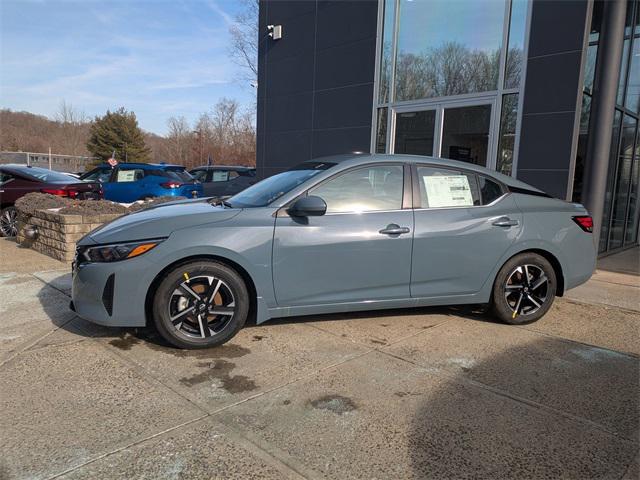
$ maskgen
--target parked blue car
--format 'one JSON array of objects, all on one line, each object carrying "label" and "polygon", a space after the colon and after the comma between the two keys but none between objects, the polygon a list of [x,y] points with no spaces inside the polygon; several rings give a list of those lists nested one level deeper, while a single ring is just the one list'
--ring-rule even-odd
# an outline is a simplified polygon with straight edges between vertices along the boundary
[{"label": "parked blue car", "polygon": [[103,164],[81,176],[81,180],[102,182],[104,193],[104,198],[115,202],[128,203],[160,196],[181,196],[189,198],[201,197],[203,193],[202,185],[181,166],[167,164],[125,163],[121,163],[114,167],[107,164]]}]

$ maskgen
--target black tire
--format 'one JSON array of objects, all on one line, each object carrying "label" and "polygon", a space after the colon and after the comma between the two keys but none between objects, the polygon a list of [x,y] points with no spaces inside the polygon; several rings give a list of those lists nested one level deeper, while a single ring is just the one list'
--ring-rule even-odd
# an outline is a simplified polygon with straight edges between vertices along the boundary
[{"label": "black tire", "polygon": [[0,237],[15,237],[17,234],[17,211],[14,206],[10,206],[0,210]]},{"label": "black tire", "polygon": [[[162,337],[171,344],[179,348],[190,349],[208,348],[221,345],[232,339],[244,325],[248,316],[250,300],[247,288],[242,278],[236,271],[221,263],[213,261],[200,260],[179,265],[168,273],[156,289],[153,302],[153,317],[156,328]],[[215,314],[216,309],[227,311],[232,310],[232,314]],[[212,301],[207,304],[208,296]],[[194,315],[197,311],[203,313]]]},{"label": "black tire", "polygon": [[495,280],[492,293],[492,312],[504,323],[515,325],[521,325],[535,322],[547,313],[554,301],[557,283],[555,272],[549,261],[540,255],[533,253],[523,253],[513,257],[505,263],[498,273]]}]

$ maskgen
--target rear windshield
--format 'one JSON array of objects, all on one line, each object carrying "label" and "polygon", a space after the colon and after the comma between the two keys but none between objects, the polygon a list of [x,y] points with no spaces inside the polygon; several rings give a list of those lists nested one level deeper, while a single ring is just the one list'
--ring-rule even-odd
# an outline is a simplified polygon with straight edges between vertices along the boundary
[{"label": "rear windshield", "polygon": [[169,178],[181,181],[182,182],[190,182],[194,180],[194,177],[184,169],[166,169],[164,172]]},{"label": "rear windshield", "polygon": [[27,168],[21,168],[17,171],[24,176],[47,183],[63,183],[67,184],[72,183],[79,183],[81,180],[66,174],[45,169],[38,167],[29,167]]}]

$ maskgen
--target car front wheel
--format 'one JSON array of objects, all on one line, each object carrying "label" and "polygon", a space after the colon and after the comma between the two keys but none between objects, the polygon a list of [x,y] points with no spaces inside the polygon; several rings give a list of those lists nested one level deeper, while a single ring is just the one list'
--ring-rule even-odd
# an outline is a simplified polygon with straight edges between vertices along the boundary
[{"label": "car front wheel", "polygon": [[555,272],[548,260],[536,253],[523,253],[513,257],[502,267],[497,276],[493,288],[492,305],[495,315],[502,321],[509,324],[519,325],[534,322],[546,314],[554,301],[557,282]]},{"label": "car front wheel", "polygon": [[0,236],[5,237],[15,237],[17,234],[17,211],[15,207],[11,206],[3,209],[0,212]]},{"label": "car front wheel", "polygon": [[153,305],[153,317],[157,330],[168,342],[177,347],[191,349],[214,347],[223,344],[232,338],[243,326],[247,318],[250,303],[247,288],[241,276],[226,265],[213,261],[194,261],[176,267],[166,275],[156,290]]}]

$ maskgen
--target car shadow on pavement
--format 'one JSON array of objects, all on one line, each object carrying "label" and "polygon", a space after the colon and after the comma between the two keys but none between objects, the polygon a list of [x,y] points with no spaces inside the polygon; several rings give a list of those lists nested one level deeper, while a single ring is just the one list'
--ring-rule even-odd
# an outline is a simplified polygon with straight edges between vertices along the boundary
[{"label": "car shadow on pavement", "polygon": [[[431,347],[394,353],[404,357],[406,353],[416,364],[440,378],[436,385],[414,383],[408,390],[395,393],[403,410],[413,411],[407,438],[407,455],[416,478],[638,478],[638,456],[640,424],[640,358],[610,350],[553,338],[541,338],[509,346],[500,338],[470,339],[482,345],[475,355],[449,347],[436,351]],[[486,349],[503,343],[505,347],[493,356],[486,355]]]}]

